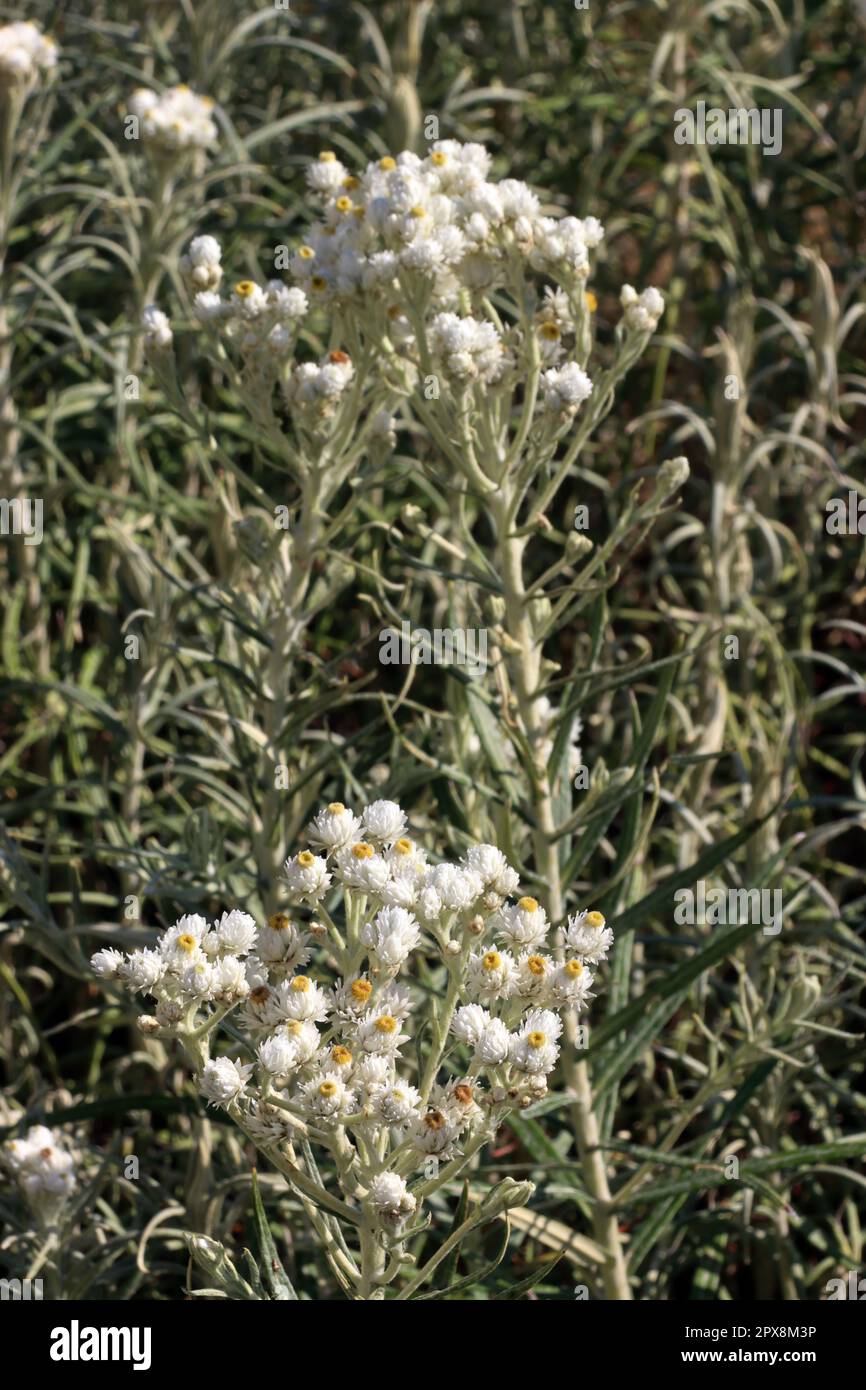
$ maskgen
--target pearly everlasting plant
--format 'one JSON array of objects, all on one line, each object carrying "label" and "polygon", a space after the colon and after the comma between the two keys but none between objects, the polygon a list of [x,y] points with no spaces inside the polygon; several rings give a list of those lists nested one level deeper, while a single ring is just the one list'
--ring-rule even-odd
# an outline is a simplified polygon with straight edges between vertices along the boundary
[{"label": "pearly everlasting plant", "polygon": [[[580,912],[556,935],[542,905],[519,889],[519,877],[496,845],[472,844],[459,862],[434,862],[407,830],[405,814],[396,803],[379,799],[356,814],[340,802],[324,807],[309,826],[308,844],[285,862],[286,908],[261,923],[237,908],[210,925],[202,915],[185,915],[151,947],[125,954],[109,947],[91,958],[95,973],[154,999],[154,1010],[138,1021],[146,1035],[179,1038],[193,1064],[204,1100],[225,1110],[307,1201],[314,1226],[321,1235],[332,1212],[346,1225],[339,1261],[325,1244],[337,1276],[353,1297],[382,1298],[388,1289],[403,1296],[427,1277],[410,1269],[404,1241],[422,1218],[423,1201],[467,1166],[509,1113],[543,1097],[561,1052],[564,1016],[579,1014],[593,997],[593,968],[608,955],[613,935],[599,912]],[[327,1150],[333,1162],[340,1195],[322,1185],[310,1145]],[[481,1210],[489,1213],[525,1199],[527,1188],[512,1183]],[[218,1043],[221,1021],[231,1023],[233,1046]]]}]

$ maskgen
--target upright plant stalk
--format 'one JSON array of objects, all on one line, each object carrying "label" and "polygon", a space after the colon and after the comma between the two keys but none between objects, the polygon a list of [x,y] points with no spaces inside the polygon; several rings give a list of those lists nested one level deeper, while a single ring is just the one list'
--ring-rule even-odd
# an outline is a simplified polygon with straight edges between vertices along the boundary
[{"label": "upright plant stalk", "polygon": [[[569,1046],[563,1053],[563,1069],[575,1097],[571,1117],[585,1181],[592,1200],[592,1219],[595,1238],[606,1253],[606,1261],[602,1271],[606,1297],[613,1300],[631,1300],[631,1294],[622,1242],[609,1187],[587,1063],[577,1057],[578,1028],[574,1014],[565,1014],[564,1029]],[[520,717],[530,744],[534,746],[541,732],[538,701],[542,656],[541,643],[536,640],[528,613],[523,568],[526,539],[507,534],[512,503],[511,491],[506,485],[498,501],[498,567],[504,590],[506,631],[515,645],[512,662],[514,686]],[[562,922],[564,906],[558,849],[555,838],[557,828],[552,791],[547,768],[535,764],[530,769],[529,794],[538,822],[532,838],[537,872],[545,887],[548,914],[554,923]]]}]

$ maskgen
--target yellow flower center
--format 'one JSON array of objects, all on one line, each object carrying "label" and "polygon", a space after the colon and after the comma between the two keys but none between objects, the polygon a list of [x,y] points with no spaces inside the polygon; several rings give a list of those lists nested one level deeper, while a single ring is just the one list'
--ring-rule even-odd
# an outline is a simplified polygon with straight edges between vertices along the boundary
[{"label": "yellow flower center", "polygon": [[430,157],[431,163],[436,167],[442,167],[447,163],[448,157],[446,153],[442,151],[434,151]]},{"label": "yellow flower center", "polygon": [[312,260],[315,256],[315,250],[310,246],[305,244],[300,247],[298,253],[299,257],[303,260]]},{"label": "yellow flower center", "polygon": [[331,1056],[332,1060],[338,1065],[348,1065],[352,1060],[352,1055],[348,1048],[341,1045],[337,1045],[332,1049]]},{"label": "yellow flower center", "polygon": [[256,287],[255,283],[249,280],[245,280],[238,282],[235,286],[235,294],[239,297],[243,299],[247,298],[254,294]]},{"label": "yellow flower center", "polygon": [[597,911],[592,911],[587,913],[585,919],[585,925],[589,926],[595,929],[602,929],[605,925],[606,920],[603,914]]},{"label": "yellow flower center", "polygon": [[386,312],[389,319],[393,321],[402,316],[403,311],[401,305],[393,305],[388,307]]},{"label": "yellow flower center", "polygon": [[350,992],[355,999],[360,1002],[366,1002],[369,998],[372,992],[372,985],[367,979],[356,979],[351,986]]},{"label": "yellow flower center", "polygon": [[415,205],[410,210],[410,216],[417,220],[424,218],[427,214],[426,210],[420,205]]},{"label": "yellow flower center", "polygon": [[394,848],[397,853],[404,856],[412,854],[413,848],[412,841],[404,837],[397,840],[394,845]]},{"label": "yellow flower center", "polygon": [[309,991],[311,983],[310,979],[303,975],[299,975],[291,980],[291,988],[294,992],[305,993]]},{"label": "yellow flower center", "polygon": [[343,195],[337,199],[335,205],[338,211],[345,214],[353,210],[354,205],[352,199],[345,195]]},{"label": "yellow flower center", "polygon": [[372,846],[365,842],[360,842],[353,845],[351,853],[357,860],[365,860],[373,857],[375,852]]},{"label": "yellow flower center", "polygon": [[583,965],[578,959],[571,959],[565,966],[565,973],[571,978],[576,978],[583,972]]},{"label": "yellow flower center", "polygon": [[297,1020],[290,1020],[286,1026],[287,1032],[295,1036],[299,1035],[303,1029],[303,1025],[301,1021]]},{"label": "yellow flower center", "polygon": [[517,906],[522,912],[529,913],[535,913],[538,909],[539,905],[536,899],[527,896],[519,899]]},{"label": "yellow flower center", "polygon": [[376,1021],[375,1028],[383,1034],[392,1034],[396,1031],[398,1026],[397,1021],[392,1015],[382,1015]]},{"label": "yellow flower center", "polygon": [[359,180],[356,176],[349,174],[342,182],[342,186],[347,189],[352,190],[359,186]]},{"label": "yellow flower center", "polygon": [[590,313],[597,311],[598,303],[596,295],[591,291],[585,291],[585,301]]},{"label": "yellow flower center", "polygon": [[332,815],[342,815],[345,811],[345,804],[338,802],[333,802],[328,805],[327,808],[328,813]]},{"label": "yellow flower center", "polygon": [[390,156],[386,156],[380,159],[379,164],[380,169],[387,172],[397,169],[396,160]]},{"label": "yellow flower center", "polygon": [[558,340],[561,336],[559,327],[555,323],[547,322],[541,325],[540,332],[541,336],[552,341]]},{"label": "yellow flower center", "polygon": [[538,955],[532,955],[527,960],[526,964],[528,969],[533,975],[540,976],[544,975],[546,966],[544,958]]},{"label": "yellow flower center", "polygon": [[497,951],[489,951],[483,958],[482,964],[485,971],[491,971],[497,970],[501,964],[501,957]]},{"label": "yellow flower center", "polygon": [[326,288],[327,282],[324,277],[316,275],[312,277],[311,282],[312,288],[318,291],[322,291]]},{"label": "yellow flower center", "polygon": [[337,1086],[335,1082],[326,1080],[320,1083],[319,1088],[319,1094],[324,1097],[332,1097],[337,1091]]},{"label": "yellow flower center", "polygon": [[196,938],[190,934],[182,934],[177,939],[177,945],[184,953],[191,954],[196,949],[197,943]]},{"label": "yellow flower center", "polygon": [[319,153],[319,162],[326,162],[324,163],[336,162],[337,157],[336,157],[335,153],[329,150],[326,150]]},{"label": "yellow flower center", "polygon": [[544,1046],[547,1040],[545,1033],[539,1030],[534,1030],[528,1034],[527,1040],[530,1046],[534,1049],[539,1049]]},{"label": "yellow flower center", "polygon": [[275,913],[268,918],[268,925],[272,930],[279,931],[285,931],[290,925],[290,919],[285,913]]},{"label": "yellow flower center", "polygon": [[299,852],[296,861],[301,868],[311,868],[315,861],[315,857],[309,850]]}]

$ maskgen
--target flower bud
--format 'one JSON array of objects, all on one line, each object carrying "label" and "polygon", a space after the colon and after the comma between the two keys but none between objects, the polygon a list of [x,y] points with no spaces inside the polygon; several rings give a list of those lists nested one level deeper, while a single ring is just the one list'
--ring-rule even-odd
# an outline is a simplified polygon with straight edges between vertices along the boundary
[{"label": "flower bud", "polygon": [[531,1198],[535,1190],[535,1184],[528,1180],[519,1182],[509,1178],[504,1178],[494,1186],[482,1203],[482,1211],[488,1216],[497,1215],[511,1209],[525,1205]]},{"label": "flower bud", "polygon": [[673,459],[667,460],[661,465],[656,481],[654,496],[655,501],[663,500],[677,492],[686,482],[690,474],[690,467],[687,459],[683,456],[679,456]]}]

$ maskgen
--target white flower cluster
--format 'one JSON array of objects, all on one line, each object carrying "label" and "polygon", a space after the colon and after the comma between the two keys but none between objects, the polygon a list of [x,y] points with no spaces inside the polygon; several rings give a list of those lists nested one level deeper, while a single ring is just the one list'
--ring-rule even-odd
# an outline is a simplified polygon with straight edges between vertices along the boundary
[{"label": "white flower cluster", "polygon": [[523,262],[570,285],[589,275],[589,252],[603,239],[603,229],[596,219],[556,218],[541,215],[539,200],[526,184],[513,179],[490,180],[491,157],[483,145],[446,140],[436,142],[425,159],[409,151],[370,163],[359,177],[350,172],[332,151],[324,151],[308,170],[308,185],[323,209],[321,220],[313,225],[292,266],[296,277],[324,296],[343,300],[363,290],[395,291],[404,274],[427,281],[433,305],[446,309],[456,304],[461,288],[485,291],[508,282],[513,268]]},{"label": "white flower cluster", "polygon": [[55,68],[57,61],[57,48],[53,39],[42,34],[37,25],[30,21],[19,21],[0,27],[0,88],[25,87],[36,83],[41,74]]},{"label": "white flower cluster", "polygon": [[623,285],[620,296],[620,302],[625,312],[624,317],[627,326],[639,332],[651,332],[655,330],[664,311],[664,298],[657,289],[650,287],[639,294],[631,285]]},{"label": "white flower cluster", "polygon": [[205,149],[214,144],[217,138],[217,129],[211,114],[214,104],[211,98],[195,94],[184,83],[170,88],[159,94],[147,88],[140,88],[133,92],[129,102],[129,112],[139,120],[140,136],[144,143],[162,154],[171,155],[194,149]]},{"label": "white flower cluster", "polygon": [[[563,1011],[581,1009],[592,996],[590,964],[605,958],[613,937],[600,913],[585,912],[570,920],[557,957],[546,948],[551,926],[542,905],[526,894],[513,901],[520,879],[497,846],[474,843],[459,862],[429,863],[424,849],[407,832],[405,812],[393,801],[377,800],[357,814],[340,802],[324,807],[309,826],[308,846],[286,862],[286,884],[294,909],[315,911],[316,918],[301,925],[280,911],[259,927],[248,914],[234,909],[210,927],[201,916],[185,916],[153,947],[125,955],[110,948],[92,958],[94,971],[156,998],[155,1015],[141,1020],[146,1032],[180,1025],[198,1038],[229,1009],[248,1040],[246,1057],[220,1056],[203,1062],[199,1088],[209,1102],[226,1108],[263,1148],[289,1141],[299,1125],[337,1154],[348,1194],[365,1194],[385,1220],[399,1225],[416,1206],[405,1180],[432,1157],[447,1161],[464,1151],[468,1140],[484,1141],[508,1110],[543,1096],[559,1053]],[[429,1018],[412,1021],[422,997],[397,978],[415,950],[445,962],[449,983],[445,999],[434,999],[433,1049],[425,1067],[415,1070],[414,1052],[403,1054],[413,1035],[430,1038]],[[327,978],[311,963],[316,942],[336,964]]]},{"label": "white flower cluster", "polygon": [[[383,365],[399,357],[404,375],[435,370],[459,393],[473,387],[509,389],[521,376],[512,369],[526,350],[526,334],[535,334],[543,371],[539,406],[555,424],[566,425],[593,391],[582,362],[567,359],[579,340],[587,347],[586,326],[596,298],[585,290],[591,254],[605,236],[598,219],[543,216],[539,199],[526,184],[514,179],[491,180],[491,157],[483,145],[437,140],[425,158],[408,151],[371,162],[359,175],[351,172],[332,151],[324,151],[307,170],[307,182],[320,214],[288,261],[294,289],[272,280],[263,286],[242,279],[225,299],[219,295],[221,249],[212,237],[196,237],[181,262],[199,319],[239,346],[248,366],[263,380],[285,374],[287,406],[331,414],[347,381],[329,369],[334,362],[292,364],[298,321],[322,306],[338,313],[345,340],[366,343]],[[507,291],[515,307],[524,304],[527,279],[549,277],[533,322],[522,325],[494,317],[487,298],[491,291]],[[626,327],[648,333],[656,325],[664,303],[656,289],[638,295],[623,300]]]},{"label": "white flower cluster", "polygon": [[43,1125],[30,1127],[25,1138],[7,1141],[2,1152],[28,1202],[36,1213],[47,1219],[54,1215],[76,1188],[75,1158],[57,1142],[51,1130]]},{"label": "white flower cluster", "polygon": [[101,949],[91,959],[92,968],[103,978],[119,978],[132,990],[151,994],[157,999],[156,1018],[161,1025],[171,1026],[194,1014],[199,1006],[212,1002],[227,1007],[247,997],[251,991],[243,958],[253,949],[257,935],[256,923],[249,914],[236,910],[226,913],[211,928],[204,917],[196,914],[185,915],[163,935],[157,947],[138,950],[126,955],[112,948]]}]

